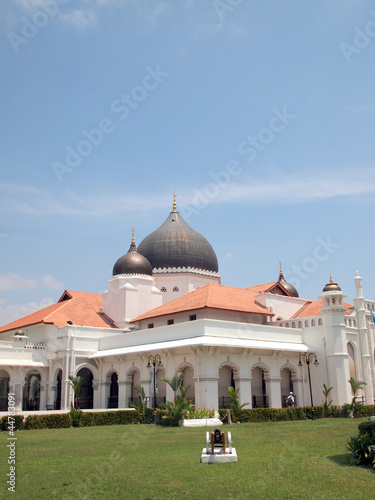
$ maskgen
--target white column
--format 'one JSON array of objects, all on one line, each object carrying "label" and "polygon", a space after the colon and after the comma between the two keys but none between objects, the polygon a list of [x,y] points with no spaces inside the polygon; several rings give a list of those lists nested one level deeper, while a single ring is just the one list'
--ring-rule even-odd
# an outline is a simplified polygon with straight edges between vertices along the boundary
[{"label": "white column", "polygon": [[251,388],[251,377],[241,377],[235,380],[236,388],[239,388],[239,392],[238,395],[240,403],[240,405],[246,404],[247,405],[243,408],[251,408],[252,393]]}]

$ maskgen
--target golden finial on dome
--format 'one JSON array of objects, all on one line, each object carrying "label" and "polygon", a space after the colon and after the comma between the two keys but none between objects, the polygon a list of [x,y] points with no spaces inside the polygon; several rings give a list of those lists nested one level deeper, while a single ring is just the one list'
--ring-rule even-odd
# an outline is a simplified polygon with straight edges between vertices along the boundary
[{"label": "golden finial on dome", "polygon": [[283,274],[282,268],[282,264],[280,260],[279,262],[280,268],[280,275]]},{"label": "golden finial on dome", "polygon": [[131,228],[132,234],[132,238],[131,243],[134,244],[135,244],[134,231],[134,227]]},{"label": "golden finial on dome", "polygon": [[174,191],[174,193],[172,193],[174,198],[173,203],[173,211],[176,211],[176,199],[177,195]]},{"label": "golden finial on dome", "polygon": [[330,283],[333,283],[332,276],[331,272],[330,275]]}]

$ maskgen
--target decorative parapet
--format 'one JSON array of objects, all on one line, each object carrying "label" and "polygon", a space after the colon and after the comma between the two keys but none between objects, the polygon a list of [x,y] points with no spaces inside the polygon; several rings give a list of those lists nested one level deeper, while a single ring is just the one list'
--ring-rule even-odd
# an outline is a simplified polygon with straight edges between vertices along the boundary
[{"label": "decorative parapet", "polygon": [[161,274],[186,273],[190,273],[202,275],[206,276],[219,277],[221,277],[220,276],[219,272],[205,270],[192,267],[188,266],[190,267],[174,267],[154,268],[153,270],[153,274]]}]

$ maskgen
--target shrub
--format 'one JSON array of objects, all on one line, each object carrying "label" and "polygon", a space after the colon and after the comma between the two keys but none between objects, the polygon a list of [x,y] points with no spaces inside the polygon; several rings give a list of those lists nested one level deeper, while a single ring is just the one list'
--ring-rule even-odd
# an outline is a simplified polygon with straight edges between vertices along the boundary
[{"label": "shrub", "polygon": [[215,416],[215,412],[213,408],[209,409],[204,407],[200,408],[196,408],[194,405],[194,407],[188,410],[187,417],[189,419],[195,419],[212,418]]},{"label": "shrub", "polygon": [[369,434],[374,433],[375,435],[375,420],[371,421],[361,422],[358,426],[359,432],[360,434],[364,434],[368,433]]},{"label": "shrub", "polygon": [[95,426],[114,425],[118,425],[133,424],[140,423],[140,419],[139,415],[136,411],[118,410],[120,411],[96,412],[84,412],[82,416],[81,423],[82,426]]},{"label": "shrub", "polygon": [[30,415],[25,419],[24,428],[25,430],[38,429],[47,429],[68,428],[71,426],[70,421],[69,414],[49,414],[47,415]]},{"label": "shrub", "polygon": [[[13,424],[12,426],[14,430],[22,430],[24,425],[24,416],[22,415],[11,416],[14,418]],[[0,419],[0,430],[3,431],[7,431],[9,430],[8,425],[8,416],[5,416]]]},{"label": "shrub", "polygon": [[70,423],[72,427],[80,427],[81,425],[81,421],[83,414],[83,413],[77,406],[77,404],[74,408],[71,402],[71,408],[69,414]]}]

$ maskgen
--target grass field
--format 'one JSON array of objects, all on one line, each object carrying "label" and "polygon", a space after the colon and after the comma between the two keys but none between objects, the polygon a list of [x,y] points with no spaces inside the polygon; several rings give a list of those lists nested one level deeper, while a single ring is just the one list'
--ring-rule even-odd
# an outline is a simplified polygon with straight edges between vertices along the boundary
[{"label": "grass field", "polygon": [[7,491],[6,475],[9,471],[7,460],[7,432],[0,435],[2,449],[0,498],[35,499],[165,499],[172,498],[203,499],[366,499],[375,498],[375,474],[373,469],[355,466],[346,447],[348,438],[357,432],[359,422],[368,419],[322,419],[315,421],[303,421],[268,423],[251,423],[221,427],[226,431],[231,430],[233,442],[238,454],[238,462],[230,464],[200,464],[200,455],[205,443],[206,428],[167,428],[150,425],[137,425],[22,431],[17,432],[16,457],[16,495]]}]

